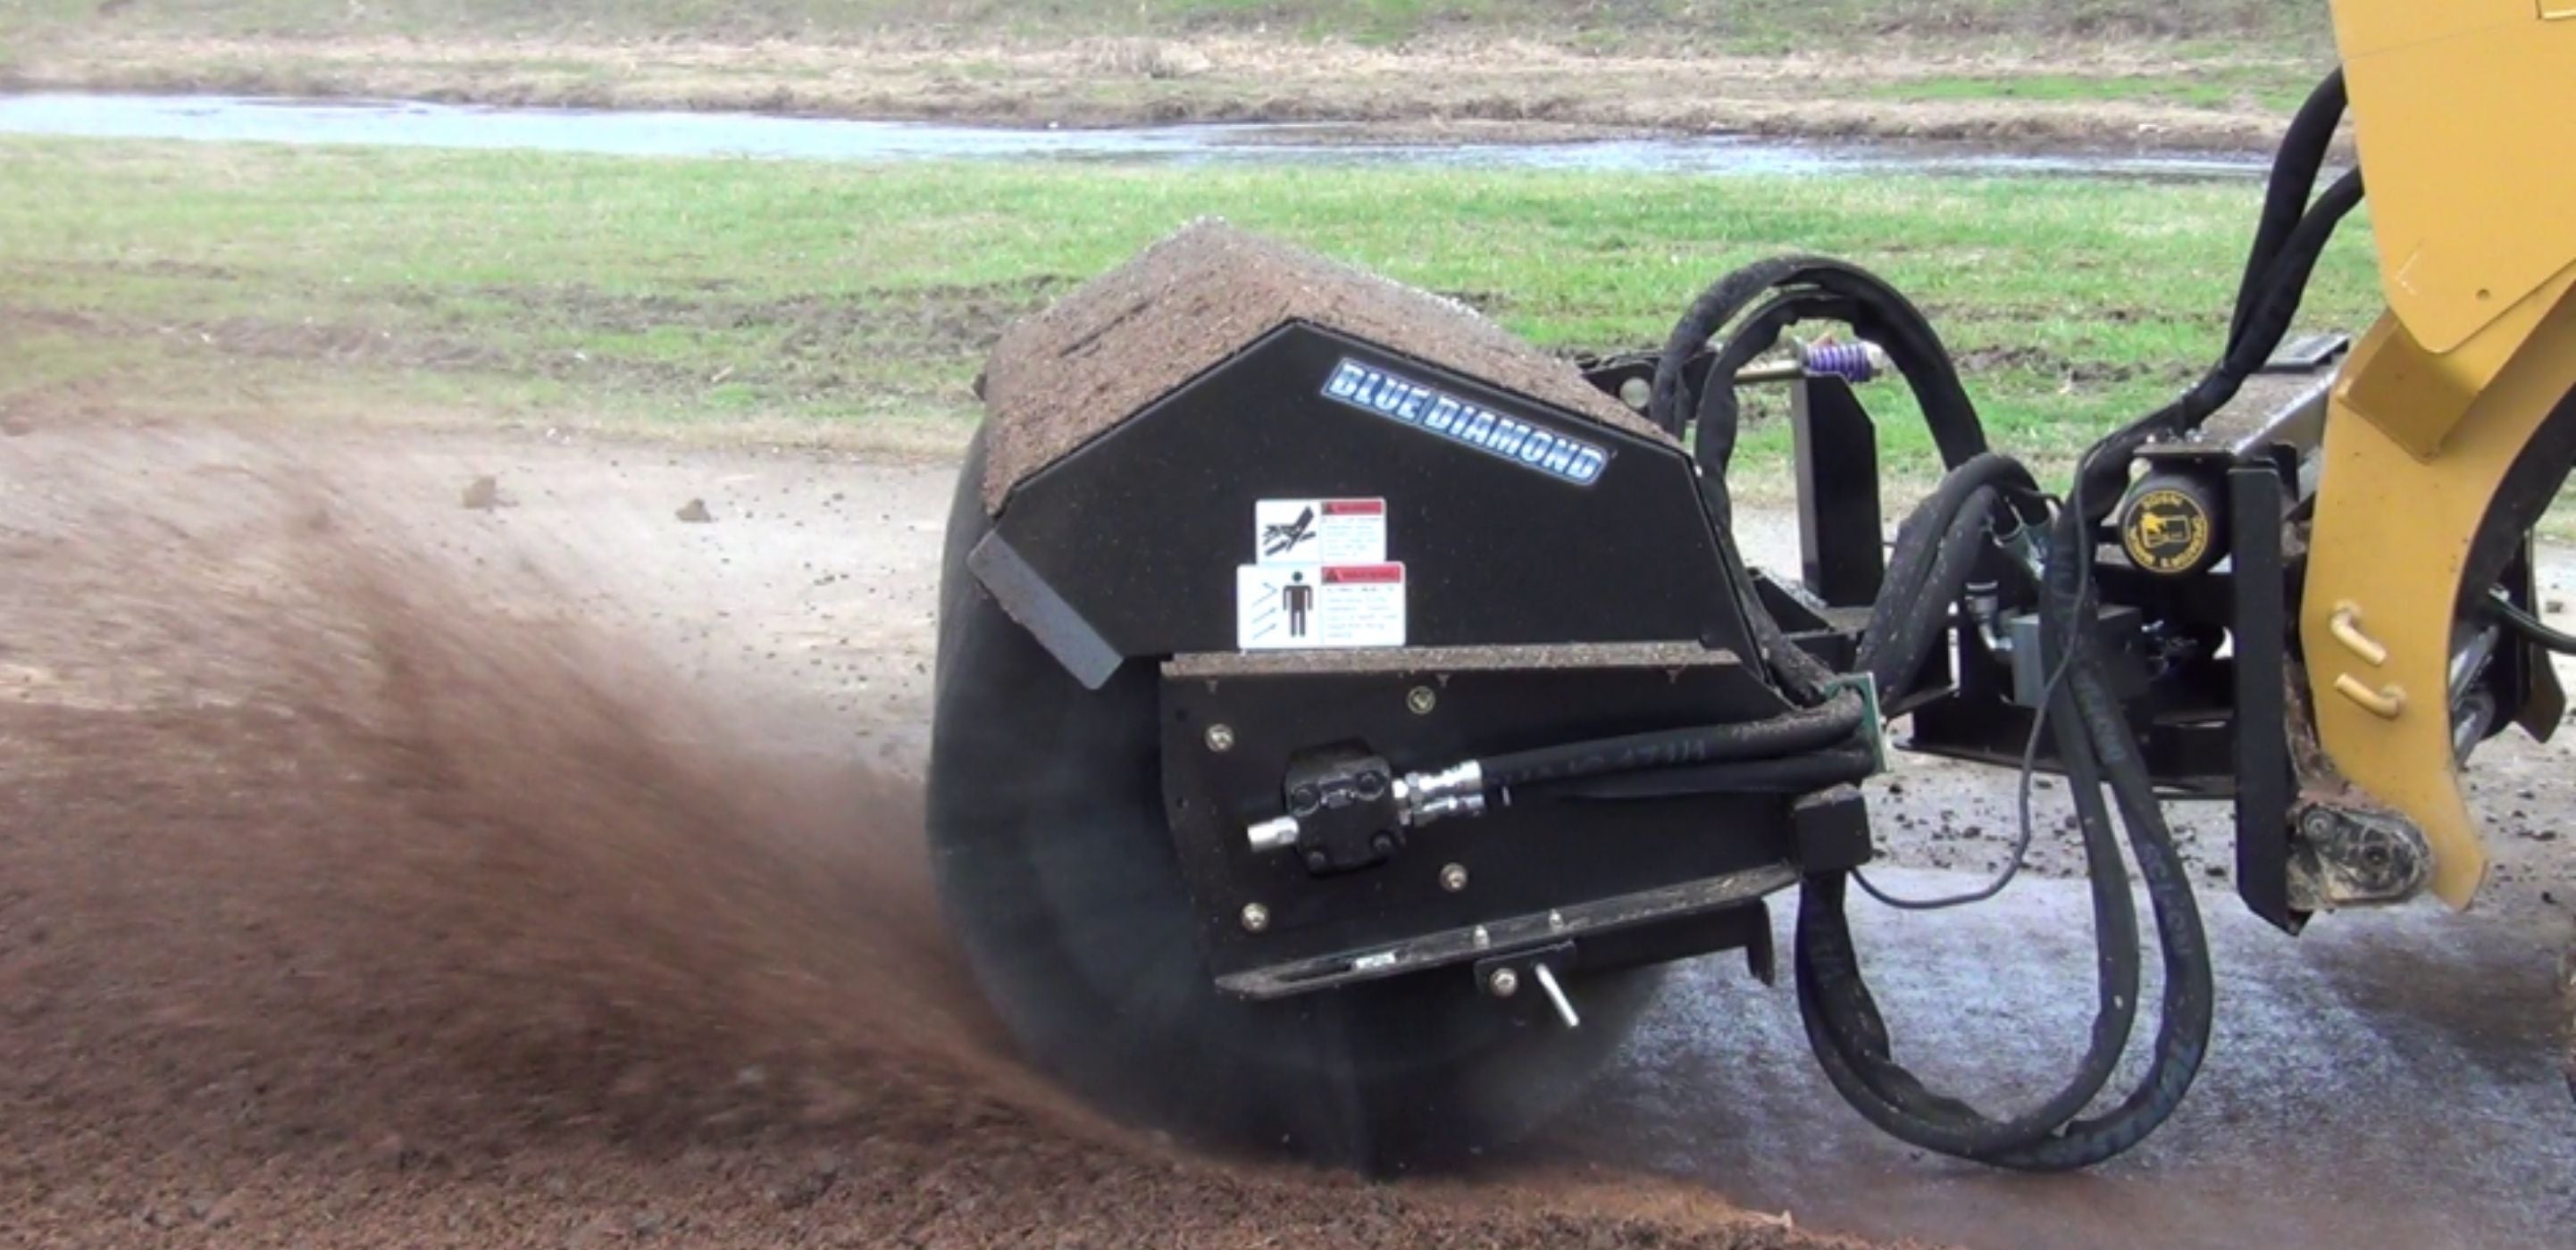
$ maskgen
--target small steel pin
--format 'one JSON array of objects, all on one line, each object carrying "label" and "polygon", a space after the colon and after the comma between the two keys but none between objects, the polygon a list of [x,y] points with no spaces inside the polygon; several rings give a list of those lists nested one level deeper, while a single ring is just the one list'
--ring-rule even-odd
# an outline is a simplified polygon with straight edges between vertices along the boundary
[{"label": "small steel pin", "polygon": [[1567,1028],[1579,1028],[1580,1018],[1547,964],[1539,962],[1532,965],[1535,978]]}]

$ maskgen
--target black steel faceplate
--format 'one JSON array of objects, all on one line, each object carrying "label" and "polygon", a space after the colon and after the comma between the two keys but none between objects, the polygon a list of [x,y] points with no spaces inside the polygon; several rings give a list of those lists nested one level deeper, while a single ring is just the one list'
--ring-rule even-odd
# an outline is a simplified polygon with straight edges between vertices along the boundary
[{"label": "black steel faceplate", "polygon": [[[1235,568],[1255,561],[1254,504],[1264,498],[1384,498],[1388,509],[1386,559],[1407,566],[1408,646],[1691,640],[1742,652],[1749,632],[1726,586],[1689,463],[1680,449],[1522,398],[1306,323],[1291,323],[1015,488],[997,521],[992,552],[1043,591],[1005,600],[1045,605],[1046,611],[1014,610],[1062,658],[1075,654],[1151,657],[1235,649]],[[1576,484],[1324,396],[1321,388],[1346,357],[1608,451],[1608,464],[1590,484]]]},{"label": "black steel faceplate", "polygon": [[[1717,656],[1713,662],[1675,667],[1484,669],[1183,676],[1167,667],[1163,688],[1165,798],[1182,873],[1201,909],[1203,948],[1221,985],[1259,980],[1245,975],[1336,955],[1367,956],[1428,935],[1492,925],[1493,946],[1408,958],[1406,972],[1575,935],[1539,923],[1513,927],[1506,922],[1565,912],[1568,930],[1584,927],[1583,904],[1738,876],[1743,888],[1667,895],[1659,902],[1620,910],[1619,924],[1634,929],[1706,914],[1794,879],[1795,842],[1786,795],[1739,795],[1629,801],[1526,802],[1413,828],[1390,861],[1357,872],[1310,874],[1294,850],[1255,852],[1246,827],[1282,813],[1281,780],[1295,752],[1321,742],[1362,742],[1402,774],[1537,745],[1778,713],[1779,697],[1739,664]],[[1258,927],[1243,923],[1247,905],[1259,905]]]}]

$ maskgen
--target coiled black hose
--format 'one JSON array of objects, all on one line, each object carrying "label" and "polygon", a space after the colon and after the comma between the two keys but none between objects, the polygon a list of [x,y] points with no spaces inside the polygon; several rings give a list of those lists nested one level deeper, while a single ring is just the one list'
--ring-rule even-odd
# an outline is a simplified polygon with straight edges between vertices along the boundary
[{"label": "coiled black hose", "polygon": [[[2073,680],[2051,686],[2060,754],[2073,787],[2087,855],[2097,938],[2097,1009],[2086,1054],[2066,1084],[2040,1107],[2002,1121],[1930,1089],[1892,1058],[1887,1030],[1863,978],[1844,912],[1846,873],[1814,873],[1803,884],[1795,957],[1802,1019],[1827,1078],[1866,1118],[1915,1145],[2000,1166],[2039,1169],[2085,1166],[2132,1146],[2171,1114],[2196,1071],[2210,1022],[2211,978],[2196,907],[2141,760],[2072,623],[2092,615],[2084,547],[2053,557],[2043,616],[2051,652],[2065,655]],[[1549,798],[1625,800],[1711,792],[1804,793],[1869,774],[1875,754],[1862,740],[1859,702],[1849,694],[1823,697],[1833,673],[1792,643],[1758,604],[1750,620],[1784,688],[1817,704],[1808,711],[1750,724],[1700,727],[1547,748],[1481,760],[1488,792],[1534,789]],[[2008,458],[1985,452],[1949,475],[1906,523],[1860,654],[1861,666],[1893,694],[1909,689],[1946,632],[1946,614],[1992,540],[1998,518],[2020,524],[2003,499],[2036,494],[2026,470]],[[2100,791],[2107,775],[2129,825],[2157,916],[2165,967],[2165,1009],[2146,1076],[2118,1108],[2091,1120],[2076,1119],[2110,1082],[2135,1026],[2141,976],[2139,934],[2124,861]],[[2052,537],[2085,532],[2063,516]]]},{"label": "coiled black hose", "polygon": [[[1813,873],[1804,883],[1794,952],[1801,1011],[1810,1042],[1831,1083],[1866,1118],[1913,1145],[1998,1166],[2044,1171],[2089,1166],[2136,1145],[2172,1114],[2199,1070],[2214,1013],[2214,980],[2196,902],[2136,741],[2091,649],[2093,524],[2114,503],[2131,455],[2150,438],[2191,429],[2223,406],[2286,334],[2327,238],[2362,197],[2358,170],[2344,175],[2310,206],[2306,201],[2346,102],[2339,71],[2314,92],[2283,140],[2219,362],[2182,398],[2096,444],[2081,461],[2067,502],[2051,523],[2040,598],[2044,653],[2060,657],[2042,700],[2073,795],[2092,887],[2098,1002],[2088,1046],[2074,1073],[2054,1095],[2025,1114],[1998,1120],[1928,1086],[1894,1059],[1885,1023],[1867,989],[1845,915],[1847,872]],[[2037,522],[2037,493],[2019,464],[1986,452],[1981,429],[1947,354],[1915,308],[1873,277],[1840,263],[1801,256],[1749,266],[1713,284],[1677,324],[1659,361],[1650,416],[1677,434],[1696,416],[1703,474],[1720,478],[1734,444],[1737,413],[1727,379],[1797,319],[1832,315],[1885,347],[1913,387],[1951,472],[1903,527],[1857,663],[1889,698],[1902,698],[1947,630],[1949,609],[1995,544],[1995,532]],[[2156,917],[2165,991],[2146,1070],[2118,1104],[2098,1116],[2082,1116],[2111,1081],[2134,1030],[2141,973],[2140,937],[2116,828],[2125,827]],[[1784,690],[1813,699],[1831,677],[1751,601],[1749,615]],[[1686,403],[1681,364],[1747,308],[1755,310],[1719,348],[1706,393]],[[1723,536],[1729,520],[1725,488],[1702,483]],[[1739,565],[1730,541],[1721,538],[1722,558]],[[2101,791],[2109,786],[2119,824]]]},{"label": "coiled black hose", "polygon": [[[2093,612],[2083,550],[2053,550],[2042,607],[2048,649],[2066,657],[2067,682],[2051,684],[2050,701],[2061,763],[2070,781],[2086,852],[2096,932],[2097,1007],[2088,1046],[2072,1077],[2042,1105],[2010,1119],[1996,1119],[1927,1086],[1894,1059],[1886,1028],[1863,978],[1845,914],[1846,873],[1813,874],[1802,888],[1794,961],[1805,1031],[1829,1080],[1865,1118],[1914,1145],[1998,1166],[2036,1170],[2082,1167],[2108,1158],[2140,1142],[2178,1106],[2205,1052],[2215,990],[2196,905],[2135,743],[2094,662],[2083,658],[2084,634],[2071,626]],[[2121,1104],[2097,1118],[2077,1118],[2110,1082],[2134,1028],[2140,975],[2139,935],[2124,862],[2100,791],[2107,780],[2117,800],[2157,917],[2165,985],[2163,1008],[2146,1072]],[[1901,546],[1952,548],[1958,532],[1985,521],[1966,511],[1947,534],[1917,525]],[[1938,576],[1927,583],[1934,604],[1947,604],[1964,586],[1964,576]],[[1919,672],[1907,644],[1893,644],[1888,671]],[[2082,534],[2069,515],[2055,532]]]},{"label": "coiled black hose", "polygon": [[[1678,438],[1697,424],[1696,458],[1721,561],[1737,586],[1749,584],[1733,539],[1725,477],[1739,416],[1728,379],[1794,321],[1830,317],[1884,347],[1916,395],[1950,472],[1903,526],[1856,664],[1893,700],[1916,684],[1970,578],[2029,527],[2046,524],[2047,548],[2038,578],[2043,653],[2057,657],[2041,705],[2071,789],[2086,856],[2096,938],[2097,1006],[2086,1051],[2068,1081],[2035,1109],[2001,1120],[1930,1088],[1893,1058],[1887,1027],[1861,973],[1845,910],[1850,872],[1813,873],[1803,881],[1794,960],[1804,1030],[1830,1082],[1867,1119],[1916,1146],[1997,1166],[2040,1171],[2091,1166],[2135,1146],[2173,1114],[2200,1068],[2214,1015],[2214,979],[2198,908],[2138,744],[2092,650],[2094,525],[2113,505],[2132,454],[2149,439],[2191,430],[2226,403],[2286,334],[2326,240],[2363,195],[2358,170],[2306,202],[2345,104],[2340,71],[2318,86],[2283,139],[2219,363],[2185,396],[2096,443],[2081,460],[2066,502],[2053,513],[2021,464],[1987,451],[1981,426],[1949,355],[1918,310],[1876,276],[1836,260],[1799,256],[1751,264],[1713,283],[1678,321],[1658,361],[1648,416]],[[1867,772],[1873,764],[1849,693],[1828,693],[1835,674],[1795,644],[1749,592],[1741,598],[1765,662],[1784,692],[1810,709],[1753,725],[1711,726],[1530,751],[1483,762],[1489,790],[1534,786],[1558,798],[1628,799],[1718,791],[1805,792]],[[2159,1018],[2145,1070],[2116,1106],[2084,1116],[2113,1078],[2134,1031],[2141,979],[2141,939],[2118,833],[2124,827],[2155,916],[2164,978]],[[1732,322],[1702,395],[1687,395],[1682,365]]]},{"label": "coiled black hose", "polygon": [[[1695,456],[1719,532],[1731,529],[1731,504],[1724,486],[1739,423],[1737,404],[1730,381],[1737,368],[1774,344],[1781,329],[1798,319],[1830,318],[1852,326],[1856,333],[1886,349],[1917,400],[1946,466],[1956,467],[1988,450],[1982,428],[1952,359],[1927,319],[1900,293],[1877,276],[1845,262],[1818,256],[1791,256],[1756,262],[1730,273],[1706,289],[1677,322],[1658,357],[1647,412],[1649,420],[1680,439],[1696,424]],[[1703,392],[1689,395],[1684,368],[1691,357],[1758,299],[1766,302],[1721,348]]]}]

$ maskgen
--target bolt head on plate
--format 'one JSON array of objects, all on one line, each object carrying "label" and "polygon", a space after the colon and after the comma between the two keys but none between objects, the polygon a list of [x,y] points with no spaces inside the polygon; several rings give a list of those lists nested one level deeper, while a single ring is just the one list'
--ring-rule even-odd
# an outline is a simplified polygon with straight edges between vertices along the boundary
[{"label": "bolt head on plate", "polygon": [[1437,704],[1437,695],[1429,686],[1415,686],[1407,693],[1407,708],[1416,715],[1426,715],[1433,711]]},{"label": "bolt head on plate", "polygon": [[1513,996],[1519,987],[1519,976],[1511,967],[1495,968],[1487,977],[1486,986],[1489,993],[1498,998],[1507,998]]},{"label": "bolt head on plate", "polygon": [[1444,866],[1439,873],[1439,883],[1444,891],[1454,893],[1462,892],[1468,884],[1468,872],[1462,864],[1451,863]]},{"label": "bolt head on plate", "polygon": [[1209,725],[1204,734],[1205,745],[1213,752],[1222,753],[1230,751],[1235,744],[1235,736],[1230,726],[1220,723]]},{"label": "bolt head on plate", "polygon": [[1240,923],[1246,931],[1256,933],[1266,930],[1270,922],[1270,915],[1267,908],[1261,903],[1247,903],[1242,909],[1240,915]]}]

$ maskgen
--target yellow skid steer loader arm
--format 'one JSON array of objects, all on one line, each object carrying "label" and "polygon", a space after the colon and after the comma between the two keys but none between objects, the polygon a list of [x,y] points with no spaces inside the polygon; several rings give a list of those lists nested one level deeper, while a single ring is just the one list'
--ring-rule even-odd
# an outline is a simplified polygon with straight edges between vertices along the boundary
[{"label": "yellow skid steer loader arm", "polygon": [[2484,876],[2487,855],[2460,790],[2452,731],[2449,668],[2462,594],[2481,593],[2576,462],[2576,107],[2576,0],[2336,0],[2335,15],[2388,310],[2352,352],[2330,401],[2299,630],[2319,740],[2347,780],[2419,825],[2434,852],[2433,892],[2453,906],[2467,906]]}]

